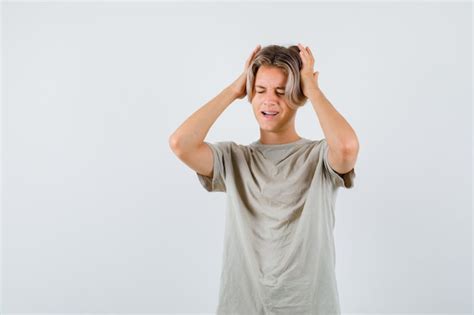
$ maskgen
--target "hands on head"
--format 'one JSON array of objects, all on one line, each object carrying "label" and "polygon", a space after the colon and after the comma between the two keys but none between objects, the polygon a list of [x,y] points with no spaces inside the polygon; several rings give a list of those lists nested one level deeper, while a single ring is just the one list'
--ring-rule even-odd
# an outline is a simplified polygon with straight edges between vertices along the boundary
[{"label": "hands on head", "polygon": [[313,72],[315,60],[313,55],[309,47],[304,47],[300,42],[298,45],[300,51],[299,53],[303,63],[303,67],[300,71],[301,82],[302,86],[302,90],[306,97],[309,97],[310,91],[313,90],[319,90],[319,86],[318,81],[319,71]]},{"label": "hands on head", "polygon": [[257,45],[248,58],[245,63],[243,72],[231,85],[232,90],[235,92],[237,98],[241,99],[245,97],[247,95],[246,86],[247,76],[248,70],[250,65],[254,59],[256,54],[261,50],[261,45]]},{"label": "hands on head", "polygon": [[[300,71],[302,90],[306,97],[309,97],[310,92],[313,90],[319,90],[319,86],[318,81],[319,72],[313,72],[314,65],[315,61],[314,57],[309,47],[304,47],[300,42],[297,46],[301,49],[299,53],[302,60],[303,65]],[[237,98],[242,99],[247,95],[246,87],[247,75],[250,65],[254,59],[256,54],[261,50],[261,45],[257,45],[250,55],[246,61],[244,66],[244,70],[240,76],[232,83],[230,87],[235,94]]]}]

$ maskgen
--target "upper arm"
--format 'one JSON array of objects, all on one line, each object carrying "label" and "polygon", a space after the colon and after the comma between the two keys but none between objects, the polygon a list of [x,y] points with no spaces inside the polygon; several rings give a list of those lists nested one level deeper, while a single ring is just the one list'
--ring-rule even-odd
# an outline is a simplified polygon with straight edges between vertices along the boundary
[{"label": "upper arm", "polygon": [[170,139],[170,145],[173,151],[179,159],[195,171],[200,182],[207,191],[215,191],[226,192],[226,182],[227,164],[229,161],[232,142],[227,141],[215,142],[217,143],[204,142],[195,148],[183,150],[184,149],[179,149],[179,144],[176,140]]},{"label": "upper arm", "polygon": [[348,150],[344,153],[340,151],[331,150],[325,138],[321,141],[322,149],[322,156],[324,167],[324,172],[331,180],[337,188],[338,187],[352,188],[355,176],[355,163],[357,156],[357,150]]},{"label": "upper arm", "polygon": [[194,149],[178,154],[176,154],[178,158],[196,172],[205,176],[213,178],[213,170],[214,160],[213,153],[207,143],[203,142],[203,143]]}]

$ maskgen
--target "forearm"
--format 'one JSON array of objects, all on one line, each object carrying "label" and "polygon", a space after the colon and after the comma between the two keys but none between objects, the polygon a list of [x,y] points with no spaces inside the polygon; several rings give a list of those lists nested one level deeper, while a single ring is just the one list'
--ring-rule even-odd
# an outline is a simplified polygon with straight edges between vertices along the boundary
[{"label": "forearm", "polygon": [[359,144],[355,132],[342,115],[337,112],[337,111],[325,96],[320,89],[314,89],[309,94],[309,98],[315,111],[328,144],[332,148],[346,152],[349,150],[357,149]]},{"label": "forearm", "polygon": [[228,87],[226,87],[216,96],[207,103],[201,107],[185,120],[169,138],[171,144],[174,150],[181,152],[184,152],[195,148],[203,143],[206,136],[211,127],[224,110],[236,99],[235,92]]}]

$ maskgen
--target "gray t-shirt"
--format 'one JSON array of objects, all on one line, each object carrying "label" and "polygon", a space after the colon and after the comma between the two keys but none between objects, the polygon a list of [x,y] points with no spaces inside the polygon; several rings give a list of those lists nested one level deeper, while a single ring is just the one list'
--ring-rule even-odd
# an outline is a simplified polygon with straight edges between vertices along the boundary
[{"label": "gray t-shirt", "polygon": [[335,250],[333,232],[335,221],[335,201],[338,187],[352,188],[355,175],[354,169],[341,176],[329,167],[327,139],[313,140],[302,138],[294,142],[283,144],[262,144],[258,140],[246,146],[231,141],[207,143],[214,153],[213,179],[196,172],[201,185],[208,191],[227,192],[223,262],[220,278],[219,301],[216,314],[341,314],[335,272]]}]

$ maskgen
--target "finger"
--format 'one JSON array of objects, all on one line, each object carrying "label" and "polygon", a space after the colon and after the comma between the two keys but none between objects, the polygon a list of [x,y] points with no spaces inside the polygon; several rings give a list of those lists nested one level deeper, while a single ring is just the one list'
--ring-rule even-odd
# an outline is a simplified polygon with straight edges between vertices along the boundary
[{"label": "finger", "polygon": [[303,49],[304,53],[304,54],[308,59],[310,61],[314,61],[314,57],[309,47],[305,47],[302,45],[301,44],[301,49]]},{"label": "finger", "polygon": [[245,63],[244,69],[245,67],[246,69],[249,65],[251,61],[252,56],[251,56],[249,57],[248,57]]},{"label": "finger", "polygon": [[309,55],[308,54],[307,50],[305,48],[302,44],[299,43],[298,46],[300,50],[300,54],[304,55],[305,56]]},{"label": "finger", "polygon": [[308,53],[305,48],[301,46],[300,48],[300,52],[299,54],[303,62],[303,64],[308,64],[306,63],[310,62],[310,57]]},{"label": "finger", "polygon": [[244,69],[247,69],[249,67],[258,51],[261,49],[261,45],[257,45],[257,46],[252,52],[248,58],[245,63]]},{"label": "finger", "polygon": [[259,44],[253,51],[249,59],[252,60],[256,54],[261,48],[261,47]]},{"label": "finger", "polygon": [[253,58],[255,54],[259,48],[259,46],[257,46],[251,53],[249,57],[247,58],[246,63],[250,63],[250,62]]},{"label": "finger", "polygon": [[258,46],[254,49],[253,54],[254,54],[260,50],[261,49],[261,45],[256,45]]},{"label": "finger", "polygon": [[304,64],[306,63],[306,56],[304,50],[304,49],[301,44],[298,44],[299,50],[300,48],[299,54]]}]

